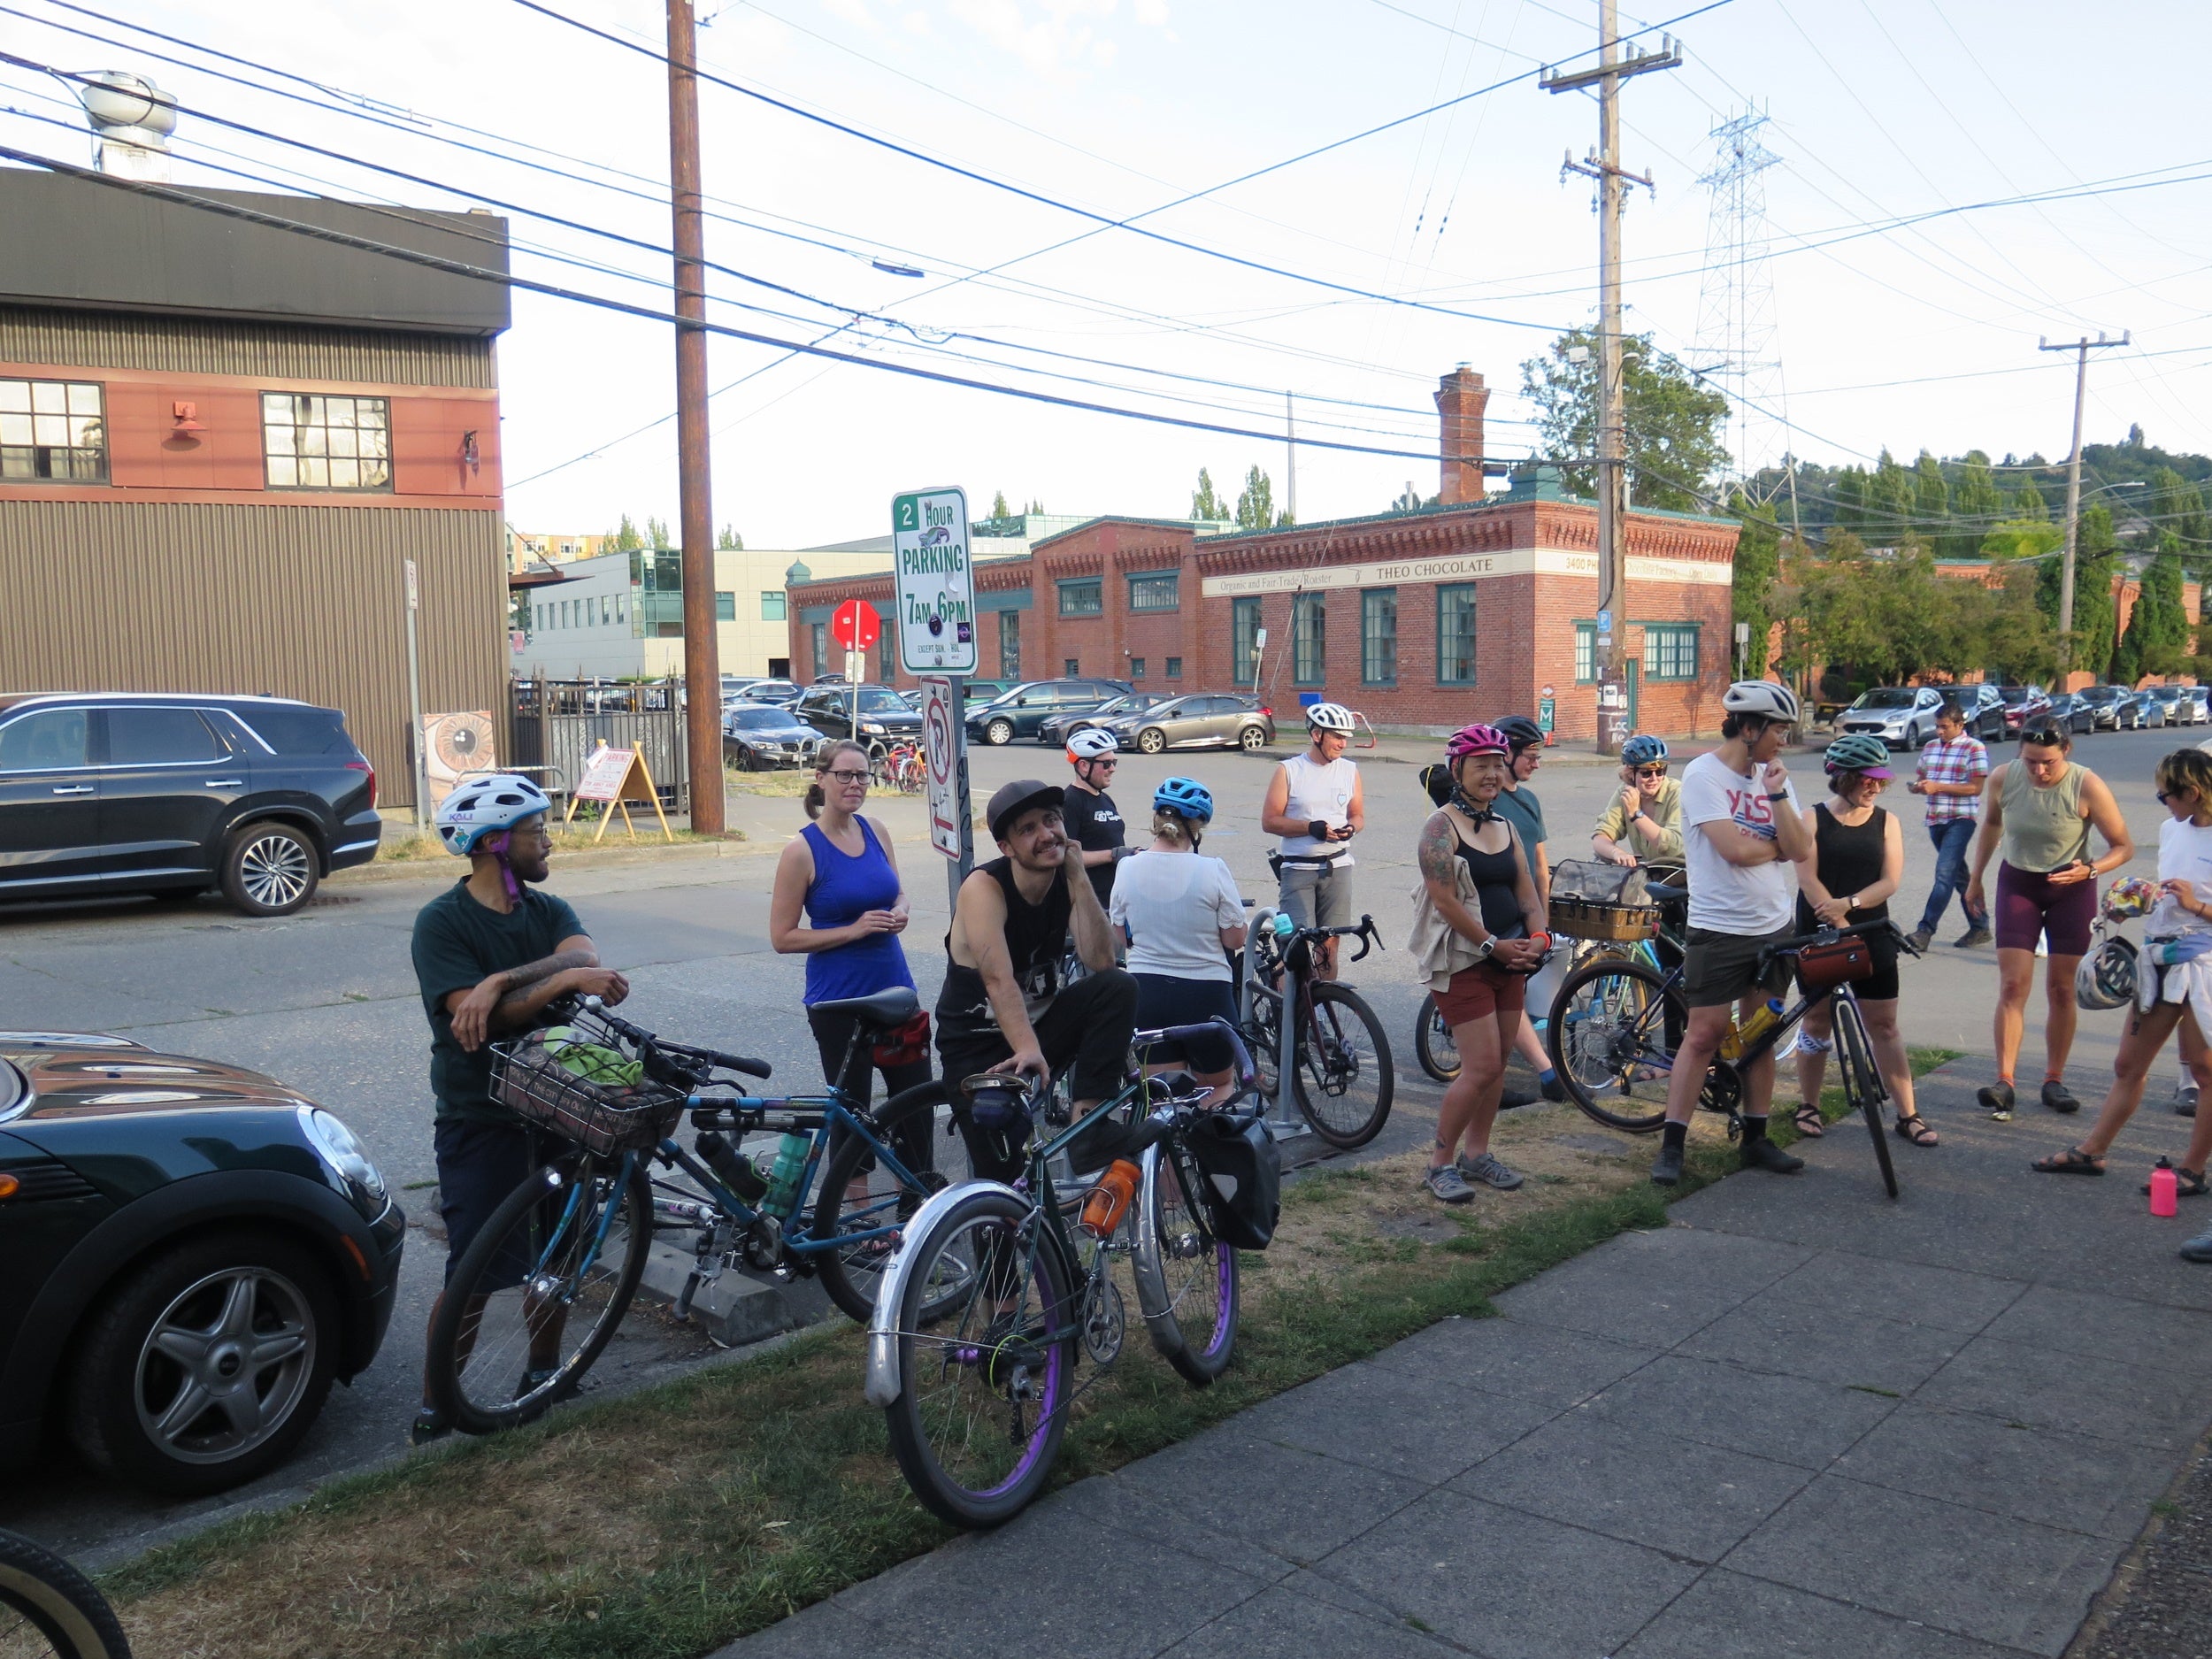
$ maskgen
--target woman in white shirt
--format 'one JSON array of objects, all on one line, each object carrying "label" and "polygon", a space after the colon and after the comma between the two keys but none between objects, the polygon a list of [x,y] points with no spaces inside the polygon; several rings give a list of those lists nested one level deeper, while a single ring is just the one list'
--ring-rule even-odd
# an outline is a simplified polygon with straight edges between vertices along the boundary
[{"label": "woman in white shirt", "polygon": [[[2146,922],[2146,947],[2138,965],[2139,990],[2115,1065],[2115,1081],[2093,1126],[2078,1145],[2033,1162],[2039,1172],[2102,1175],[2105,1154],[2140,1103],[2149,1067],[2182,1019],[2192,1018],[2201,1034],[2212,1034],[2212,755],[2191,748],[2167,755],[2155,770],[2158,798],[2170,814],[2159,833],[2159,899]],[[2194,1197],[2208,1191],[2204,1171],[2212,1150],[2212,1114],[2200,1110],[2177,1178],[2180,1194]],[[2212,1063],[2200,1042],[2185,1045],[2188,1064],[2200,1091],[2212,1086]],[[2212,1229],[2183,1248],[2192,1260],[2212,1260]],[[2162,965],[2161,955],[2177,958]]]},{"label": "woman in white shirt", "polygon": [[[1137,1026],[1143,1029],[1195,1024],[1219,1015],[1233,1025],[1237,1018],[1229,953],[1243,949],[1247,929],[1241,897],[1225,864],[1196,850],[1215,810],[1210,792],[1192,779],[1170,777],[1154,794],[1153,846],[1124,861],[1117,874],[1109,917],[1128,944],[1127,969],[1138,984]],[[1215,1103],[1226,1099],[1234,1087],[1234,1052],[1226,1040],[1208,1037],[1147,1050],[1147,1064],[1180,1060],[1202,1081],[1212,1086]]]}]

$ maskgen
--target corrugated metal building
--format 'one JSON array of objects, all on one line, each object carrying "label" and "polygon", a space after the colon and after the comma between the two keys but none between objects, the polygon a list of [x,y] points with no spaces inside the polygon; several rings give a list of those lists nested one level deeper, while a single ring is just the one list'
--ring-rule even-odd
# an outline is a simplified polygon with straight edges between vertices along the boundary
[{"label": "corrugated metal building", "polygon": [[[278,694],[342,708],[390,805],[412,802],[405,641],[405,561],[416,561],[424,712],[489,710],[503,733],[508,657],[495,341],[511,319],[506,287],[112,185],[21,170],[0,173],[0,580],[9,611],[0,638],[0,689],[188,690]],[[189,195],[503,273],[506,222],[491,215],[419,212],[193,188]]]}]

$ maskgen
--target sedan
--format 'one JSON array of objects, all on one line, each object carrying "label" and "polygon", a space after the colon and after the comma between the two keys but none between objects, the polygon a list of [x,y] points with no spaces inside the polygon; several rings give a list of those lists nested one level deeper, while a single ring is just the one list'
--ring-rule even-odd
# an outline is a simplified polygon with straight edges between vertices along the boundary
[{"label": "sedan", "polygon": [[2005,708],[1996,687],[1983,683],[1947,686],[1939,690],[1942,701],[1957,710],[1968,733],[1986,741],[2001,741],[2008,733]]},{"label": "sedan", "polygon": [[2176,685],[2159,685],[2148,688],[2149,694],[2157,700],[2164,712],[2167,725],[2194,725],[2198,718],[2194,703],[2190,695],[2190,688]]},{"label": "sedan", "polygon": [[742,771],[764,771],[800,764],[811,757],[823,735],[820,731],[798,718],[790,710],[763,703],[737,703],[725,709],[723,719],[725,762]]},{"label": "sedan", "polygon": [[2001,687],[1997,694],[2002,708],[2006,735],[2016,734],[2028,724],[2049,718],[2053,700],[2042,687],[2031,685]]},{"label": "sedan", "polygon": [[726,708],[739,703],[763,703],[788,708],[796,703],[804,693],[803,688],[792,680],[784,679],[764,679],[734,683],[725,681],[724,703]]},{"label": "sedan", "polygon": [[2133,694],[2131,701],[2133,710],[2131,727],[2137,730],[2165,726],[2168,723],[2167,707],[2156,694],[2158,687],[2147,687]]},{"label": "sedan", "polygon": [[1159,693],[1131,692],[1089,710],[1056,715],[1041,721],[1036,729],[1039,742],[1048,745],[1062,745],[1078,731],[1092,726],[1107,725],[1121,717],[1142,712],[1165,701]]},{"label": "sedan", "polygon": [[59,1430],[99,1470],[175,1497],[210,1494],[253,1479],[285,1460],[313,1424],[334,1381],[349,1381],[375,1358],[391,1316],[407,1220],[373,1164],[342,1121],[272,1078],[217,1063],[157,1052],[115,1036],[0,1032],[0,1463],[28,1460],[47,1428]]},{"label": "sedan", "polygon": [[1123,744],[1151,756],[1172,748],[1235,747],[1254,754],[1275,741],[1275,730],[1271,710],[1260,705],[1256,697],[1233,694],[1197,694],[1172,699],[1140,712],[1124,715],[1102,723]]},{"label": "sedan", "polygon": [[2094,726],[2100,729],[2118,729],[2133,723],[2131,712],[2131,694],[2124,688],[2115,685],[2097,685],[2085,687],[2077,695],[2092,709]]},{"label": "sedan", "polygon": [[2096,710],[2080,694],[2065,693],[2054,695],[2049,699],[2049,708],[2042,718],[2070,735],[2087,735],[2095,730]]},{"label": "sedan", "polygon": [[2197,723],[2212,722],[2212,689],[2203,685],[2196,685],[2187,688]]}]

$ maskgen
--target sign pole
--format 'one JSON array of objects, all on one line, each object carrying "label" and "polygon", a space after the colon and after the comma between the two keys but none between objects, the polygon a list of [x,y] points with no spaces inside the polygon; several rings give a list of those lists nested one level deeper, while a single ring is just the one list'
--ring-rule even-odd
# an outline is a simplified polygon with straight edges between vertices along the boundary
[{"label": "sign pole", "polygon": [[403,560],[406,607],[406,640],[411,724],[409,746],[412,765],[415,824],[419,838],[428,833],[426,766],[420,691],[418,641],[419,579],[417,563],[411,558]]}]

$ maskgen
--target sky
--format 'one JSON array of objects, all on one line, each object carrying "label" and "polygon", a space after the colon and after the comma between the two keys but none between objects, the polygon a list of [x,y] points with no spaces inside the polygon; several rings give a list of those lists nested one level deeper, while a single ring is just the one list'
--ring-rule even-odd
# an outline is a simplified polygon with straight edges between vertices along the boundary
[{"label": "sky", "polygon": [[[1385,511],[1407,485],[1436,492],[1436,379],[1465,362],[1491,385],[1489,454],[1510,460],[1540,449],[1519,365],[1594,316],[1597,229],[1589,180],[1560,173],[1596,142],[1594,99],[1541,90],[1536,70],[1591,63],[1596,5],[1568,0],[700,0],[701,93],[711,321],[861,358],[844,363],[729,337],[711,342],[714,517],[758,548],[799,548],[884,533],[894,493],[958,483],[979,517],[996,494],[1054,512],[1184,516],[1202,465],[1228,497],[1255,464],[1286,500],[1288,398],[1302,522]],[[2131,346],[2093,355],[2085,437],[2212,450],[2212,149],[2196,116],[2207,12],[2165,0],[2106,4],[2089,39],[2078,8],[2039,0],[1747,0],[1624,12],[1648,50],[1669,23],[1686,61],[1624,88],[1623,164],[1656,187],[1634,190],[1625,225],[1627,327],[1697,368],[1726,365],[1724,296],[1710,277],[1717,125],[1754,109],[1766,117],[1745,279],[1757,292],[1732,447],[1755,467],[1786,451],[1832,465],[1929,450],[2062,457],[2069,446],[2074,360],[2038,342],[2131,332]],[[635,246],[511,212],[518,274],[664,311],[669,282],[665,67],[664,15],[641,0],[426,0],[241,5],[199,0],[13,0],[0,46],[61,70],[132,69],[180,96],[175,180],[444,208],[508,204],[632,239]],[[522,291],[499,349],[509,521],[526,532],[599,532],[625,514],[677,518],[672,342],[667,326]],[[82,164],[89,148],[61,81],[0,65],[0,142]],[[887,373],[884,363],[1270,436],[1191,430]]]}]

